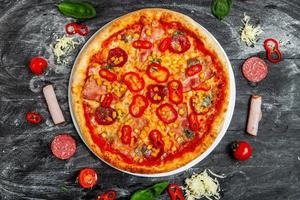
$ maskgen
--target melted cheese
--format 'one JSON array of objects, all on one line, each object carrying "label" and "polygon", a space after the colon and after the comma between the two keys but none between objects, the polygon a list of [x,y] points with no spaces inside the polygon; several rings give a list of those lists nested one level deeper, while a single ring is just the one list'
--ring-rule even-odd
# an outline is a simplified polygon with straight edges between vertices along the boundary
[{"label": "melted cheese", "polygon": [[242,21],[244,25],[241,29],[241,40],[246,43],[247,46],[252,46],[256,43],[257,39],[256,37],[260,35],[263,32],[259,25],[255,27],[253,25],[249,24],[250,18],[245,12],[244,15],[244,19],[243,17]]},{"label": "melted cheese", "polygon": [[60,64],[68,64],[68,60],[64,59],[63,61],[62,58],[63,57],[69,54],[69,52],[70,52],[75,49],[75,45],[80,44],[77,42],[75,42],[73,38],[65,35],[63,37],[59,38],[56,39],[56,43],[53,45],[52,46],[54,54],[56,57],[56,62]]},{"label": "melted cheese", "polygon": [[220,199],[220,193],[219,195],[220,190],[220,186],[218,180],[209,176],[208,172],[212,175],[219,178],[224,178],[224,176],[221,176],[214,173],[208,169],[205,169],[202,173],[199,174],[195,174],[185,180],[186,185],[187,186],[183,188],[185,191],[187,199],[188,200],[200,199],[200,198],[204,197],[210,200],[215,199],[217,200]]}]

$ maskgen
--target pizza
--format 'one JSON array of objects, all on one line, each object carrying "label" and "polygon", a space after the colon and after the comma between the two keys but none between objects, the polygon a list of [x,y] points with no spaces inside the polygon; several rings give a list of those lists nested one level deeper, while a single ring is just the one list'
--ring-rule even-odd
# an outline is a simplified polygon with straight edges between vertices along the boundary
[{"label": "pizza", "polygon": [[143,9],[123,16],[111,22],[99,30],[86,45],[78,56],[74,66],[71,82],[71,103],[73,112],[83,138],[87,144],[97,156],[110,165],[124,171],[143,174],[151,174],[168,172],[184,166],[198,157],[213,143],[222,127],[229,100],[229,86],[228,63],[224,52],[205,30],[189,17],[179,13],[164,9]]}]

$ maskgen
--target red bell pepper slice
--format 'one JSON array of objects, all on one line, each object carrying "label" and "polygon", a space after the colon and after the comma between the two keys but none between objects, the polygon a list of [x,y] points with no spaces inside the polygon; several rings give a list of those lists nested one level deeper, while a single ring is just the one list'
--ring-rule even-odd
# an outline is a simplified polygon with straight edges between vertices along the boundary
[{"label": "red bell pepper slice", "polygon": [[152,85],[148,85],[147,90],[147,91],[146,95],[150,102],[156,104],[157,104],[163,101],[165,96],[166,96],[166,87],[162,85],[154,84],[150,84]]},{"label": "red bell pepper slice", "polygon": [[177,104],[175,105],[182,103],[183,99],[183,87],[182,83],[178,80],[173,80],[168,83],[169,99],[172,103]]},{"label": "red bell pepper slice", "polygon": [[189,76],[193,76],[199,73],[199,71],[200,73],[202,69],[202,65],[200,64],[196,64],[194,65],[193,65],[187,68],[186,71],[186,75]]},{"label": "red bell pepper slice", "polygon": [[109,70],[105,69],[100,69],[99,71],[99,75],[103,78],[111,82],[116,81],[117,79],[117,75]]},{"label": "red bell pepper slice", "polygon": [[149,134],[149,138],[155,148],[160,148],[164,146],[164,141],[162,140],[162,136],[161,132],[155,129],[156,130],[152,130]]},{"label": "red bell pepper slice", "polygon": [[200,81],[199,78],[193,78],[195,79],[191,79],[190,84],[190,86],[192,90],[196,90],[209,91],[211,88],[211,86],[206,83]]},{"label": "red bell pepper slice", "polygon": [[98,196],[96,200],[115,200],[116,196],[116,192],[111,190]]},{"label": "red bell pepper slice", "polygon": [[124,125],[121,130],[122,135],[121,136],[121,140],[123,144],[130,144],[132,136],[132,130],[131,126],[127,125]]},{"label": "red bell pepper slice", "polygon": [[133,42],[132,45],[134,48],[139,49],[151,49],[153,45],[152,42],[145,40],[137,40]]},{"label": "red bell pepper slice", "polygon": [[42,120],[43,119],[42,115],[36,112],[28,112],[26,115],[26,119],[29,123],[34,124],[39,124]]},{"label": "red bell pepper slice", "polygon": [[[277,63],[281,61],[282,59],[282,55],[279,49],[279,45],[277,41],[278,40],[276,40],[272,38],[269,38],[264,41],[264,47],[267,52],[267,58],[270,62],[275,63]],[[276,54],[276,58],[273,58],[272,55],[273,54],[275,53]],[[270,47],[269,44],[272,43],[273,47]]]},{"label": "red bell pepper slice", "polygon": [[66,23],[65,29],[66,33],[70,35],[76,34],[76,33],[83,36],[87,35],[89,31],[88,32],[88,28],[87,25],[75,23],[76,22],[72,22],[67,24]]},{"label": "red bell pepper slice", "polygon": [[105,94],[105,95],[101,103],[101,106],[104,107],[110,107],[111,104],[113,100],[113,94],[112,93],[109,93]]},{"label": "red bell pepper slice", "polygon": [[107,63],[112,67],[121,67],[126,63],[128,59],[128,55],[127,54],[122,48],[118,47],[111,49],[110,50],[108,54]]},{"label": "red bell pepper slice", "polygon": [[169,50],[170,44],[171,46],[171,41],[172,41],[171,37],[166,37],[168,38],[164,38],[160,44],[159,46],[159,50],[162,52],[165,52],[168,48]]},{"label": "red bell pepper slice", "polygon": [[190,48],[191,44],[188,38],[185,36],[181,34],[178,34],[172,37],[172,41],[170,45],[169,50],[174,53],[178,53],[177,54],[186,52]]},{"label": "red bell pepper slice", "polygon": [[107,93],[102,101],[100,106],[96,109],[95,116],[95,120],[96,120],[98,124],[103,125],[109,125],[113,124],[116,120],[117,118],[117,114],[116,110],[110,107],[111,103],[113,99],[113,95],[110,93]]},{"label": "red bell pepper slice", "polygon": [[200,124],[198,120],[197,114],[193,112],[189,114],[188,118],[189,124],[189,128],[193,131],[198,131],[200,128]]},{"label": "red bell pepper slice", "polygon": [[143,78],[138,75],[137,73],[133,72],[128,72],[124,74],[122,80],[123,78],[123,81],[131,92],[137,92],[141,91],[144,87],[145,86],[145,82]]},{"label": "red bell pepper slice", "polygon": [[169,184],[168,188],[168,192],[171,198],[171,200],[184,200],[184,197],[180,188],[177,184]]},{"label": "red bell pepper slice", "polygon": [[163,83],[167,81],[169,77],[169,70],[165,67],[162,66],[158,63],[150,63],[152,64],[148,65],[146,72],[149,78],[150,78],[155,81],[159,83]]},{"label": "red bell pepper slice", "polygon": [[176,111],[172,105],[168,103],[163,103],[165,104],[161,104],[156,110],[156,113],[159,119],[165,123],[165,124],[169,124],[173,122],[177,119],[178,115],[177,111]]},{"label": "red bell pepper slice", "polygon": [[132,97],[134,98],[133,99],[129,107],[129,112],[133,117],[137,117],[137,118],[142,116],[149,104],[147,98],[145,96],[141,95],[136,95]]}]

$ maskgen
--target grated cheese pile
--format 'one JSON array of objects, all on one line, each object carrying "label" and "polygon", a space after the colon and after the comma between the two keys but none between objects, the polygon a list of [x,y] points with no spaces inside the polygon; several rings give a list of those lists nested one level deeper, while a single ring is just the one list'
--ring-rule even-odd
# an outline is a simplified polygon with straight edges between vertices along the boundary
[{"label": "grated cheese pile", "polygon": [[220,198],[220,193],[219,195],[220,190],[220,186],[218,181],[217,178],[213,178],[209,176],[208,172],[215,177],[221,178],[225,178],[225,176],[221,176],[214,173],[210,170],[209,169],[205,169],[202,173],[198,174],[194,174],[189,178],[185,179],[186,187],[183,188],[186,194],[185,195],[187,199],[185,200],[190,200],[199,199],[203,197],[204,197],[210,200],[214,199],[219,200]]},{"label": "grated cheese pile", "polygon": [[79,44],[77,41],[76,43],[72,37],[67,37],[65,34],[63,37],[59,38],[56,39],[56,43],[53,45],[52,46],[54,54],[56,57],[56,62],[60,64],[68,64],[68,60],[66,59],[62,60],[62,57],[66,56],[72,51],[75,49],[75,45]]},{"label": "grated cheese pile", "polygon": [[249,24],[250,18],[245,12],[244,14],[244,19],[243,17],[242,21],[244,25],[241,29],[241,40],[246,43],[247,46],[252,46],[256,43],[257,39],[256,37],[262,33],[263,32],[260,26],[259,25],[255,27],[253,25]]}]

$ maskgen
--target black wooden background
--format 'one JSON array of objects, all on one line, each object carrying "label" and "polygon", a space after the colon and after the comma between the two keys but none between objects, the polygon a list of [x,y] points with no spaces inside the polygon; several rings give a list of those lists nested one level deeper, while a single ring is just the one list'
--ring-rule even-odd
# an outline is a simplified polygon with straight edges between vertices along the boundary
[{"label": "black wooden background", "polygon": [[[64,33],[64,25],[72,20],[61,15],[54,6],[58,1],[38,1],[20,0],[16,1],[2,0],[0,4],[0,199],[94,199],[100,193],[110,189],[117,191],[118,199],[128,199],[130,194],[134,191],[165,179],[181,184],[194,172],[200,172],[208,168],[219,174],[225,174],[227,178],[220,180],[223,200],[300,200],[300,65],[300,0],[236,0],[229,16],[223,21],[217,20],[210,12],[210,0],[142,1],[115,0],[105,1],[92,1],[97,10],[97,18],[85,22],[90,27],[90,34],[86,37],[75,37],[80,44],[69,56],[70,62],[67,66],[56,63],[50,46],[55,42],[55,36],[61,37]],[[69,113],[67,91],[69,76],[74,59],[84,43],[92,34],[109,21],[129,12],[146,7],[162,7],[181,12],[191,17],[210,31],[222,45],[230,59],[235,74],[237,89],[237,97],[235,111],[230,127],[222,141],[209,156],[193,168],[175,176],[163,178],[144,178],[132,176],[115,170],[98,160],[85,146],[76,133]],[[283,54],[284,60],[277,64],[269,64],[269,73],[266,79],[255,87],[248,84],[241,74],[241,65],[246,58],[255,55],[265,58],[263,40],[270,37],[280,40],[280,48]],[[69,133],[76,138],[78,147],[76,155],[68,161],[61,161],[52,156],[49,145],[53,137],[60,133]],[[263,116],[257,138],[249,136],[244,132],[247,116],[249,98],[251,94],[263,95]],[[51,82],[54,86],[67,122],[61,125],[52,124],[41,89],[46,82]],[[251,16],[251,22],[262,26],[263,32],[256,46],[251,48],[240,42],[239,30],[242,25],[241,20],[244,12]],[[228,154],[228,144],[235,140],[246,140],[252,145],[254,150],[252,158],[245,162],[234,161]],[[82,189],[75,181],[79,170],[86,167],[95,168],[99,175],[99,183],[91,190]],[[50,62],[49,70],[42,76],[34,76],[26,66],[31,56],[43,56]],[[45,119],[42,124],[34,126],[27,123],[24,118],[26,112],[35,110],[41,113]],[[159,199],[169,199],[166,191]]]}]

